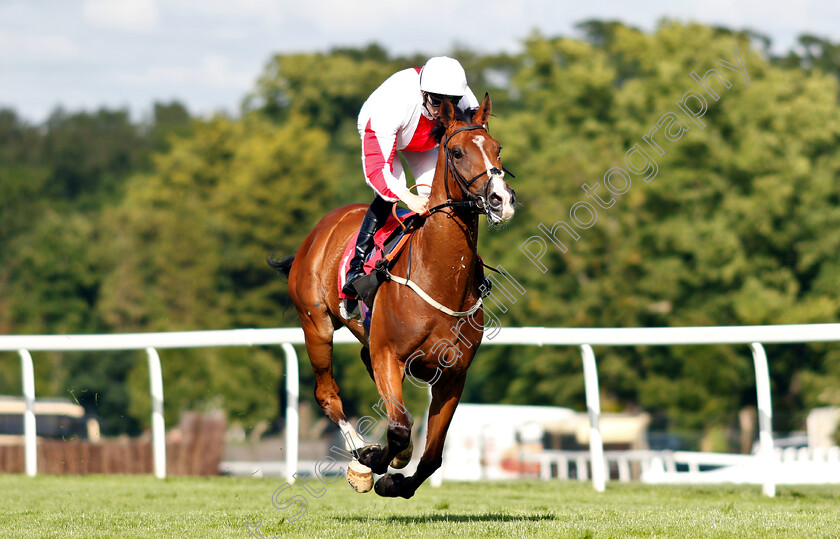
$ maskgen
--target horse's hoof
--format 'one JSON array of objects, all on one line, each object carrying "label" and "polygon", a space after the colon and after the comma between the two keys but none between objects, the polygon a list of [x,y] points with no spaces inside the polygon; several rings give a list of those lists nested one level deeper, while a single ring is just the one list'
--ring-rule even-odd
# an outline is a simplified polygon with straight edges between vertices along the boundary
[{"label": "horse's hoof", "polygon": [[413,452],[413,441],[410,440],[409,446],[392,459],[390,466],[396,469],[401,469],[408,465],[411,459]]},{"label": "horse's hoof", "polygon": [[380,462],[383,451],[379,444],[373,444],[356,451],[357,458],[360,463],[370,468],[375,474],[383,474],[387,472],[388,462]]},{"label": "horse's hoof", "polygon": [[383,497],[397,497],[401,495],[401,486],[405,483],[406,479],[402,474],[397,473],[395,474],[387,474],[381,477],[376,483],[374,489],[377,494]]},{"label": "horse's hoof", "polygon": [[351,487],[358,493],[365,493],[371,490],[373,486],[373,475],[371,469],[357,461],[351,461],[346,474],[346,478]]},{"label": "horse's hoof", "polygon": [[358,449],[354,449],[352,452],[354,457],[361,462],[367,465],[365,461],[371,458],[375,454],[381,451],[381,446],[378,444],[372,444]]}]

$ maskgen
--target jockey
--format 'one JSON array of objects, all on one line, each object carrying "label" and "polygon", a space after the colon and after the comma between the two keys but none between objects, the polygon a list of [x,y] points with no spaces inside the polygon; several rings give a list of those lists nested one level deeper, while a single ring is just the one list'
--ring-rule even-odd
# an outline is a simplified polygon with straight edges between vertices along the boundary
[{"label": "jockey", "polygon": [[[438,121],[441,103],[446,99],[463,111],[477,108],[479,103],[467,84],[465,71],[458,61],[445,56],[430,58],[423,67],[410,68],[395,73],[373,92],[363,106],[358,117],[358,128],[362,141],[362,162],[366,181],[376,194],[364,217],[342,292],[349,296],[357,296],[353,283],[364,275],[363,263],[373,246],[373,235],[385,222],[393,202],[400,200],[412,211],[422,215],[428,211],[428,198],[438,156],[438,143],[432,135],[432,129]],[[406,175],[400,160],[395,154],[401,152],[415,179],[419,194],[415,195],[407,189]]]}]

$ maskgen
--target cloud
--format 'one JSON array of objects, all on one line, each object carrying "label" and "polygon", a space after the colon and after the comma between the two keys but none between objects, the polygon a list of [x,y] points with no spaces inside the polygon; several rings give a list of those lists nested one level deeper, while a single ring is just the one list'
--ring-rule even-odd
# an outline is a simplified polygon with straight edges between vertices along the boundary
[{"label": "cloud", "polygon": [[157,0],[84,0],[83,11],[85,21],[92,25],[109,29],[139,33],[147,33],[156,30],[159,20]]},{"label": "cloud", "polygon": [[167,0],[167,6],[184,14],[202,14],[223,20],[238,19],[255,19],[268,24],[279,24],[282,20],[283,8],[278,0],[239,0],[235,1],[225,0]]},{"label": "cloud", "polygon": [[[414,24],[442,27],[446,25],[436,23],[434,16],[423,15],[422,9],[411,3],[397,2],[390,0],[369,0],[365,2],[349,2],[345,0],[312,0],[308,2],[292,2],[286,7],[300,18],[306,20],[327,33],[338,32],[343,34],[360,32],[364,33],[385,28],[396,35],[401,31],[400,26]],[[460,0],[451,0],[447,6],[446,11],[455,10]]]},{"label": "cloud", "polygon": [[256,71],[238,70],[231,67],[231,59],[221,55],[205,55],[198,66],[194,67],[176,66],[154,66],[142,72],[124,74],[118,77],[121,81],[140,85],[198,85],[217,88],[233,88],[245,90],[252,85],[258,73]]},{"label": "cloud", "polygon": [[30,34],[8,33],[0,31],[0,49],[9,53],[3,55],[8,59],[14,58],[23,59],[27,61],[49,59],[66,59],[80,56],[81,48],[73,41],[66,37],[58,35]]}]

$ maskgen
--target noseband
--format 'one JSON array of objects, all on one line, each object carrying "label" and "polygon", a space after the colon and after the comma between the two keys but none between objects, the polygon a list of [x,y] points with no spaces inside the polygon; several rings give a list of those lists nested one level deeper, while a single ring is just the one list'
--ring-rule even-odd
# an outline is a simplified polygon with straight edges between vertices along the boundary
[{"label": "noseband", "polygon": [[[474,182],[489,172],[485,170],[468,180],[460,173],[455,165],[451,150],[448,144],[452,137],[461,132],[480,129],[486,131],[485,127],[478,125],[467,125],[457,129],[447,136],[442,143],[444,147],[446,163],[444,182],[447,194],[447,202],[430,209],[430,214],[448,207],[459,207],[470,213],[481,214],[487,214],[487,197],[491,181],[486,183],[483,196],[471,193],[469,189]],[[448,184],[448,176],[451,173],[462,192],[462,198],[458,200],[452,200]],[[501,175],[502,171],[494,167],[488,171],[492,174]],[[502,170],[513,178],[516,176],[502,165]]]}]

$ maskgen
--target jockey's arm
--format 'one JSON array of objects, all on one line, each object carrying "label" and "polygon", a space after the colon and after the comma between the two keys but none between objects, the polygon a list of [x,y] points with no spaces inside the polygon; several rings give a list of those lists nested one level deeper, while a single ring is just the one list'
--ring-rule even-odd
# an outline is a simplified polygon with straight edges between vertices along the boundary
[{"label": "jockey's arm", "polygon": [[404,179],[393,175],[393,161],[396,157],[396,143],[397,131],[400,125],[398,118],[388,118],[388,115],[380,115],[371,119],[366,126],[363,145],[364,151],[364,167],[368,184],[377,192],[379,196],[387,200],[400,200],[412,211],[422,214],[428,210],[428,198],[413,194],[408,190]]}]

